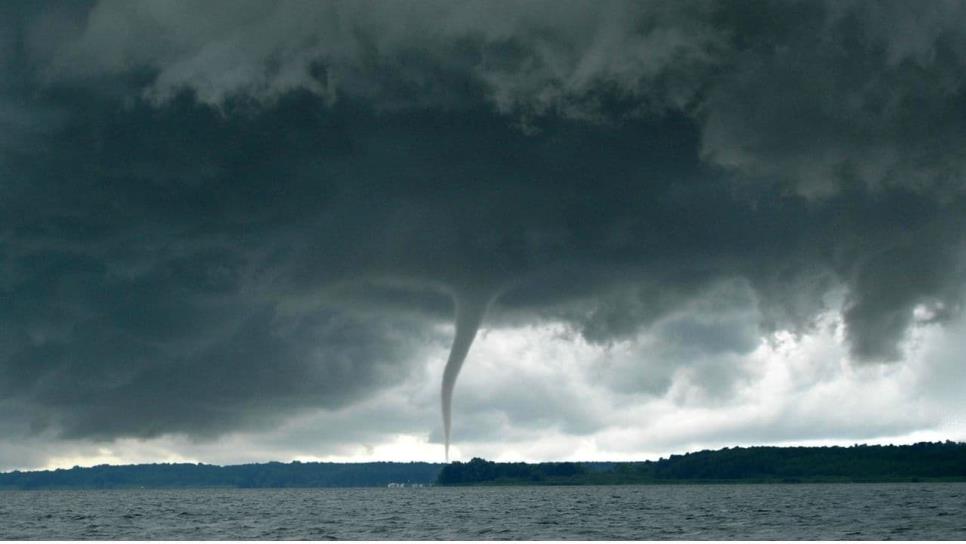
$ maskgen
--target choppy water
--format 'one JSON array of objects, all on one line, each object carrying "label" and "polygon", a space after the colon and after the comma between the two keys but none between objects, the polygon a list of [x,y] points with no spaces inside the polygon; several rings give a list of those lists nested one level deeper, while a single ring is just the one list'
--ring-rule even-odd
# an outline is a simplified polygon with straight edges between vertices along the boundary
[{"label": "choppy water", "polygon": [[966,483],[924,484],[724,485],[377,489],[0,491],[0,539],[557,539],[966,539]]}]

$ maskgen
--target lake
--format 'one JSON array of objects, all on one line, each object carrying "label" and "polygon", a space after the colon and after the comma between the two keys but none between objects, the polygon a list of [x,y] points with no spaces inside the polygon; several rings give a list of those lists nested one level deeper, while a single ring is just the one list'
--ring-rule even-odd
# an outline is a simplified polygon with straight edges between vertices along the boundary
[{"label": "lake", "polygon": [[902,539],[966,539],[966,483],[905,483],[895,484],[681,485],[626,486],[313,489],[186,489],[168,490],[0,491],[0,539],[401,539],[723,539]]}]

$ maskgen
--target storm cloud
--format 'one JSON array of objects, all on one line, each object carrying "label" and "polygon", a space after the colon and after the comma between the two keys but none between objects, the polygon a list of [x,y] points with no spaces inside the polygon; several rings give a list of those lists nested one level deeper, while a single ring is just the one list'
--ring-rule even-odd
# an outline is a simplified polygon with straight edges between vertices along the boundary
[{"label": "storm cloud", "polygon": [[[409,380],[452,339],[453,294],[486,292],[495,295],[484,325],[508,329],[545,324],[560,325],[589,345],[607,347],[638,338],[651,355],[629,354],[598,379],[619,394],[667,394],[677,376],[690,375],[712,399],[731,396],[749,371],[747,360],[769,334],[814,332],[822,316],[839,312],[851,364],[902,363],[910,330],[958,318],[962,306],[966,204],[966,4],[959,2],[248,2],[5,3],[0,32],[0,416],[21,437],[51,433],[67,439],[147,438],[173,434],[204,438],[277,424],[312,407],[338,411]],[[456,438],[474,433],[455,422]]]}]

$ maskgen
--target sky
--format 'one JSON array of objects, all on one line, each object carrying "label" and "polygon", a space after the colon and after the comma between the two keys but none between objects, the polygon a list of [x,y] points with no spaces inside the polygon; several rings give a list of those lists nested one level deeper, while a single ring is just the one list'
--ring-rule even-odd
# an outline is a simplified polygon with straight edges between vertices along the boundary
[{"label": "sky", "polygon": [[0,471],[140,462],[367,461],[443,461],[446,439],[441,390],[446,365],[452,392],[451,460],[631,460],[733,445],[808,445],[966,440],[966,318],[962,315],[966,262],[966,3],[953,1],[451,1],[103,1],[0,2]]}]

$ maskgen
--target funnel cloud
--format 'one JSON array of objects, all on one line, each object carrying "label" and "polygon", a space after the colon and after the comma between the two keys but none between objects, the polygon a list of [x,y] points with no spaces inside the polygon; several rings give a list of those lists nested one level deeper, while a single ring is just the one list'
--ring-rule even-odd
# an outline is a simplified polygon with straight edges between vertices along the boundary
[{"label": "funnel cloud", "polygon": [[460,293],[454,297],[455,317],[455,333],[452,346],[444,369],[441,388],[441,401],[444,432],[445,458],[448,462],[452,420],[452,410],[453,394],[457,378],[484,317],[490,302],[490,297],[475,293]]}]

